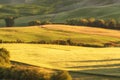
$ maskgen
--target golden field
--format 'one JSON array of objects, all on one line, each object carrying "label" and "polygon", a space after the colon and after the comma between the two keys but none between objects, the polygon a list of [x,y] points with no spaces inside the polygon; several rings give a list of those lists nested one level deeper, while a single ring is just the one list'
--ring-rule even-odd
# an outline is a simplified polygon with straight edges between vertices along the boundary
[{"label": "golden field", "polygon": [[[119,74],[120,62],[120,48],[111,47],[105,48],[97,48],[87,47],[67,46],[69,45],[64,46],[60,45],[43,44],[37,44],[17,43],[8,43],[10,44],[1,43],[0,46],[6,48],[9,52],[10,50],[11,59],[12,61],[16,61],[22,63],[31,64],[29,65],[37,66],[42,68],[65,70],[69,71],[73,78],[73,80],[119,80],[120,72]],[[44,25],[43,27],[39,26],[23,27],[3,28],[0,29],[0,39],[4,41],[12,41],[21,40],[25,42],[36,41],[43,40],[47,41],[56,40],[63,39],[61,40],[71,39],[76,42],[86,43],[91,44],[102,44],[108,42],[116,42],[120,41],[120,31],[98,28],[93,28],[81,26],[58,25]]]},{"label": "golden field", "polygon": [[[10,52],[11,56],[11,60],[16,61],[33,65],[47,68],[56,69],[60,69],[72,71],[85,71],[95,69],[105,69],[119,68],[120,64],[120,48],[91,48],[83,47],[67,46],[53,45],[49,45],[31,44],[1,44],[0,47],[4,47],[8,49]],[[104,74],[115,75],[120,75],[119,73],[116,73],[116,69],[115,70],[111,70],[112,74],[108,72],[104,72]],[[100,71],[95,72],[101,74],[103,73]],[[93,73],[96,71],[92,72],[91,70],[91,73]]]}]

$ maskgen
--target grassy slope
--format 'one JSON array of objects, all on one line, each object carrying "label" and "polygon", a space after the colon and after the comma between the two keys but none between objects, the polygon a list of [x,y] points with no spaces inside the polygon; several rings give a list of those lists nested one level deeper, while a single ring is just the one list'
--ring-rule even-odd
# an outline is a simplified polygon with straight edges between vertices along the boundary
[{"label": "grassy slope", "polygon": [[[109,5],[111,6],[96,7],[90,7],[82,8],[80,7],[79,9],[79,7],[75,9],[73,9],[66,11],[61,12],[53,14],[42,15],[32,16],[18,18],[16,21],[16,24],[17,26],[21,24],[22,25],[27,25],[27,22],[31,21],[31,19],[34,20],[46,20],[46,19],[51,21],[54,22],[59,23],[64,22],[68,19],[73,18],[83,18],[81,17],[86,18],[90,18],[92,17],[105,19],[114,18],[118,20],[120,19],[119,16],[120,12],[119,11],[119,5]],[[23,21],[25,22],[20,22]]]},{"label": "grassy slope", "polygon": [[96,28],[83,27],[75,26],[59,25],[45,25],[43,26],[44,28],[39,27],[41,26],[26,27],[22,27],[21,29],[21,27],[5,28],[1,28],[0,31],[0,39],[4,41],[12,41],[21,40],[25,42],[37,41],[44,40],[50,42],[48,41],[59,40],[64,40],[71,39],[72,41],[77,43],[77,42],[86,44],[90,44],[93,45],[91,44],[101,45],[102,47],[103,43],[105,43],[113,41],[115,42],[120,41],[120,35],[119,31],[111,30]]},{"label": "grassy slope", "polygon": [[[90,0],[65,0],[39,0],[36,3],[32,4],[26,4],[8,5],[1,5],[0,8],[0,17],[8,15],[20,16],[19,15],[23,17],[21,17],[16,20],[16,25],[19,26],[23,25],[27,25],[27,21],[28,22],[32,20],[42,20],[46,19],[50,20],[54,22],[60,22],[60,23],[65,21],[66,19],[71,18],[89,17],[103,18],[106,19],[110,18],[114,18],[119,20],[120,19],[119,16],[120,13],[119,8],[120,4],[119,6],[120,1],[118,0],[103,0],[105,1],[97,0],[92,1]],[[2,21],[0,25],[3,26],[3,22]]]},{"label": "grassy slope", "polygon": [[[64,22],[68,19],[73,18],[83,18],[81,17],[85,18],[89,18],[93,17],[97,18],[101,18],[105,19],[114,18],[118,20],[120,19],[119,16],[120,12],[119,11],[119,5],[114,5],[116,6],[109,6],[97,7],[93,7],[79,8],[68,11],[61,12],[56,14],[45,15],[39,16],[40,15],[34,16],[33,20],[37,20],[38,19],[39,20],[46,19],[50,20],[54,22],[61,23],[59,22]],[[31,17],[22,17],[18,19],[17,22],[18,23],[19,22],[20,23],[21,18],[22,20],[25,19],[26,21],[30,21]]]}]

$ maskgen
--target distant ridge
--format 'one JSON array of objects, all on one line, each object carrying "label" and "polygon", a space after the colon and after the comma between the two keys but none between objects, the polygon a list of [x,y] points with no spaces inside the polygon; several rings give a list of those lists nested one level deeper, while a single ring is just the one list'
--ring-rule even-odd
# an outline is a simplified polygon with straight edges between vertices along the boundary
[{"label": "distant ridge", "polygon": [[[74,18],[88,18],[92,17],[105,19],[112,18],[119,20],[120,20],[120,0],[0,0],[0,18],[6,16],[6,15],[15,16],[21,16],[23,17],[19,17],[16,22],[17,26],[19,23],[20,27],[22,25],[27,25],[27,21],[28,22],[32,20],[50,20],[56,23],[62,23],[66,21],[67,19]],[[4,24],[1,22],[0,22],[1,23],[0,25]],[[9,5],[4,5],[4,4],[8,4]],[[29,3],[31,4],[28,4]],[[22,21],[24,22],[21,22]]]},{"label": "distant ridge", "polygon": [[34,1],[35,0],[0,0],[0,4],[10,4],[14,3],[18,4],[25,3],[30,3]]}]

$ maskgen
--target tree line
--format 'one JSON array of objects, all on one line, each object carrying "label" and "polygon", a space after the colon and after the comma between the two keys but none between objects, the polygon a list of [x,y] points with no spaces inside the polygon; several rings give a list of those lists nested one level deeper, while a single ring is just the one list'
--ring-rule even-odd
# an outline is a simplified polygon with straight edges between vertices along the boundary
[{"label": "tree line", "polygon": [[[10,16],[5,16],[7,17],[3,18],[5,22],[5,26],[8,27],[13,27],[15,24],[15,19],[19,18],[18,17]],[[35,26],[40,25],[51,24],[51,22],[47,20],[42,21],[38,20],[35,20],[31,21],[27,23],[29,27],[30,26]]]},{"label": "tree line", "polygon": [[88,18],[82,18],[78,19],[75,18],[71,19],[66,20],[66,24],[72,25],[85,26],[99,27],[103,28],[114,29],[120,29],[120,24],[117,20],[113,19],[106,20],[102,19]]},{"label": "tree line", "polygon": [[[71,25],[86,26],[98,27],[110,29],[120,29],[120,22],[114,19],[105,20],[103,19],[87,18],[79,18],[81,19],[72,18],[74,19],[70,19],[66,20],[66,24]],[[29,22],[28,21],[28,26],[33,26],[40,25],[51,24],[51,22],[46,20],[47,21],[34,20]],[[19,17],[14,17],[10,16],[5,18],[4,18],[6,25],[6,27],[13,27],[15,23],[15,19]]]}]

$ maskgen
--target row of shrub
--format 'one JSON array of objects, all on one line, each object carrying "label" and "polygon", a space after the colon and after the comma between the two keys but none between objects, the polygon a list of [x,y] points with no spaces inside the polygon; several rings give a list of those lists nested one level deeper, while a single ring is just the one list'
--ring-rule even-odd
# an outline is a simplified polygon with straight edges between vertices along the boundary
[{"label": "row of shrub", "polygon": [[97,44],[89,43],[77,42],[70,39],[65,39],[67,40],[55,40],[49,41],[41,40],[37,41],[25,42],[21,40],[11,41],[4,41],[0,40],[0,43],[25,43],[38,44],[50,44],[63,45],[77,46],[91,47],[120,47],[120,42],[115,42],[101,43],[95,43]]},{"label": "row of shrub", "polygon": [[86,26],[98,27],[112,29],[120,29],[120,24],[117,20],[113,19],[106,20],[102,19],[88,18],[84,18],[78,19],[72,18],[74,19],[68,19],[66,22],[66,24],[73,25]]},{"label": "row of shrub", "polygon": [[97,47],[95,48],[100,47],[120,47],[120,42],[114,42],[102,43],[98,43],[94,44],[90,43],[82,43],[73,41],[70,39],[66,39],[68,40],[55,40],[47,42],[48,41],[43,40],[36,42],[30,42],[28,43],[39,44],[51,44],[64,45],[78,46],[91,47]]}]

